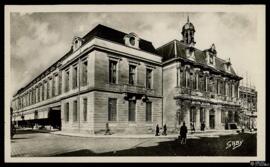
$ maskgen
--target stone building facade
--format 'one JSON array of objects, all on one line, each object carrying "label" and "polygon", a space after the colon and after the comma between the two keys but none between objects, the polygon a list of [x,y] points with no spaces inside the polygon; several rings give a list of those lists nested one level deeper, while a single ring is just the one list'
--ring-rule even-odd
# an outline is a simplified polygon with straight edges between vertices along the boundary
[{"label": "stone building facade", "polygon": [[78,37],[73,38],[71,49],[66,54],[14,95],[12,102],[12,107],[14,111],[13,120],[20,125],[27,124],[34,124],[51,125],[64,131],[95,134],[104,133],[106,122],[114,133],[152,133],[158,123],[161,126],[166,124],[169,130],[175,130],[185,121],[189,129],[191,124],[198,130],[203,121],[206,125],[206,129],[224,129],[226,124],[237,122],[239,109],[238,88],[241,77],[236,75],[229,60],[225,61],[218,57],[214,44],[208,49],[201,51],[195,47],[195,29],[189,19],[182,29],[182,41],[174,40],[156,49],[150,42],[141,38],[136,33],[126,33],[101,25],[97,26],[82,38]]},{"label": "stone building facade", "polygon": [[240,115],[241,121],[241,125],[249,129],[257,129],[257,92],[254,88],[246,86],[239,86],[239,95],[241,107],[241,117]]}]

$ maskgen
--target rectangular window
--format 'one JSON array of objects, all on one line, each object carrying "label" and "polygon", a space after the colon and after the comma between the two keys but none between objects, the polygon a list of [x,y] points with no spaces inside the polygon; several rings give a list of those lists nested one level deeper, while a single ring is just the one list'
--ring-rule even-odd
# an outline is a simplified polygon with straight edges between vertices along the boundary
[{"label": "rectangular window", "polygon": [[34,105],[36,102],[36,89],[34,87]]},{"label": "rectangular window", "polygon": [[200,91],[204,91],[204,76],[203,75],[199,75],[199,89]]},{"label": "rectangular window", "polygon": [[117,81],[117,62],[115,61],[110,60],[109,63],[109,82],[112,83],[116,83]]},{"label": "rectangular window", "polygon": [[192,78],[192,87],[195,91],[197,88],[197,74],[195,73],[193,73]]},{"label": "rectangular window", "polygon": [[128,119],[130,121],[135,121],[135,114],[136,110],[135,112],[136,108],[136,101],[134,100],[130,100],[128,106],[129,110]]},{"label": "rectangular window", "polygon": [[49,99],[49,93],[50,85],[48,80],[47,85],[47,99]]},{"label": "rectangular window", "polygon": [[209,83],[208,84],[208,80],[207,76],[204,76],[204,82],[203,86],[204,84],[204,89],[202,90],[207,91],[208,91],[207,88],[207,87]]},{"label": "rectangular window", "polygon": [[147,102],[146,105],[146,121],[151,122],[152,120],[152,103],[151,102]]},{"label": "rectangular window", "polygon": [[83,115],[84,121],[87,121],[87,98],[83,99]]},{"label": "rectangular window", "polygon": [[223,95],[224,95],[224,83],[221,79],[220,84],[220,94]]},{"label": "rectangular window", "polygon": [[40,100],[40,90],[39,92],[40,89],[38,85],[37,90],[37,102],[41,101]]},{"label": "rectangular window", "polygon": [[88,81],[87,77],[88,79],[87,72],[88,74],[87,70],[88,66],[88,62],[86,61],[85,60],[82,64],[82,80],[81,78],[82,82],[82,86],[88,85],[87,84],[87,79]]},{"label": "rectangular window", "polygon": [[229,91],[229,97],[232,97],[232,84],[230,82],[228,87]]},{"label": "rectangular window", "polygon": [[73,104],[73,122],[76,122],[77,121],[77,117],[78,113],[77,114],[77,109],[78,105],[77,107],[77,101],[74,101]]},{"label": "rectangular window", "polygon": [[69,103],[66,103],[65,106],[65,121],[68,122],[69,120]]},{"label": "rectangular window", "polygon": [[77,88],[78,85],[77,81],[78,83],[77,75],[78,71],[77,67],[74,67],[73,70],[73,89]]},{"label": "rectangular window", "polygon": [[190,73],[187,69],[186,71],[186,87],[190,88],[190,84],[191,86],[190,81]]},{"label": "rectangular window", "polygon": [[146,88],[151,89],[152,87],[152,69],[146,69]]},{"label": "rectangular window", "polygon": [[58,88],[58,94],[60,95],[62,92],[62,71],[60,71],[59,74],[59,81],[58,85],[59,83]]},{"label": "rectangular window", "polygon": [[129,65],[129,84],[134,85],[136,80],[136,77],[135,79],[136,75],[136,66],[132,65]]},{"label": "rectangular window", "polygon": [[34,104],[34,88],[31,92],[31,96],[32,100],[31,98],[31,104]]},{"label": "rectangular window", "polygon": [[55,77],[57,76],[54,75],[52,79],[52,97],[56,96],[55,95],[55,85],[56,81],[55,83],[56,78]]},{"label": "rectangular window", "polygon": [[218,78],[216,81],[216,93],[219,94],[220,94],[220,86]]},{"label": "rectangular window", "polygon": [[117,99],[115,98],[109,98],[108,103],[108,113],[109,111],[108,116],[108,121],[116,121],[117,113],[117,108],[116,103],[117,105]]},{"label": "rectangular window", "polygon": [[181,84],[180,82],[181,87],[185,87],[185,83],[186,85],[185,81],[186,83],[185,78],[185,71],[184,70],[180,70],[180,80]]},{"label": "rectangular window", "polygon": [[65,78],[65,92],[69,91],[69,71],[66,71]]},{"label": "rectangular window", "polygon": [[44,99],[44,92],[45,94],[44,90],[45,92],[44,84],[42,84],[42,102]]}]

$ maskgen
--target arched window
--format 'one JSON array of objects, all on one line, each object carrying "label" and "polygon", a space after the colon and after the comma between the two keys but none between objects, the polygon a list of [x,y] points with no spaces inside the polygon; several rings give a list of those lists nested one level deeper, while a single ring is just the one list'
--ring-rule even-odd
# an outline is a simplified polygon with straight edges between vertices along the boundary
[{"label": "arched window", "polygon": [[185,74],[185,72],[186,74],[185,69],[180,69],[180,80],[181,84],[180,82],[181,87],[185,87],[186,85]]},{"label": "arched window", "polygon": [[186,87],[190,88],[190,84],[191,86],[190,81],[190,70],[188,69],[186,69]]}]

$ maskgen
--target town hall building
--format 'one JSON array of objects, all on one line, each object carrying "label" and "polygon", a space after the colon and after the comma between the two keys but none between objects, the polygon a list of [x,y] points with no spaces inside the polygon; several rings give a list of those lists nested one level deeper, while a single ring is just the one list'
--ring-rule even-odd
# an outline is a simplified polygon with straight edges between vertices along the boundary
[{"label": "town hall building", "polygon": [[147,133],[153,133],[157,124],[161,127],[166,124],[169,131],[176,131],[184,121],[189,129],[193,128],[200,130],[201,123],[205,124],[206,130],[229,129],[229,123],[238,123],[240,107],[238,95],[239,80],[243,79],[236,74],[230,61],[219,58],[214,44],[205,50],[200,50],[195,47],[195,27],[188,19],[186,24],[182,27],[181,40],[173,40],[162,46],[155,48],[150,41],[145,40],[135,33],[125,33],[103,25],[98,25],[83,37],[74,37],[71,48],[67,53],[16,93],[13,97],[12,103],[13,115],[12,119],[18,126],[33,125],[49,125],[62,131],[95,134],[104,133],[107,122],[113,134]]}]

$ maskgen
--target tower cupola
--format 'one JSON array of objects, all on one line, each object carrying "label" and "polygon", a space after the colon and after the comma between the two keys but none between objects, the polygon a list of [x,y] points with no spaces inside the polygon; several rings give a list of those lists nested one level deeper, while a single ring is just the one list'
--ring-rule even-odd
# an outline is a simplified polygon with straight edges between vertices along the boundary
[{"label": "tower cupola", "polygon": [[182,42],[187,45],[194,45],[196,42],[194,40],[195,27],[194,26],[189,20],[189,15],[187,18],[187,22],[182,28],[182,33],[181,31],[182,37]]}]

